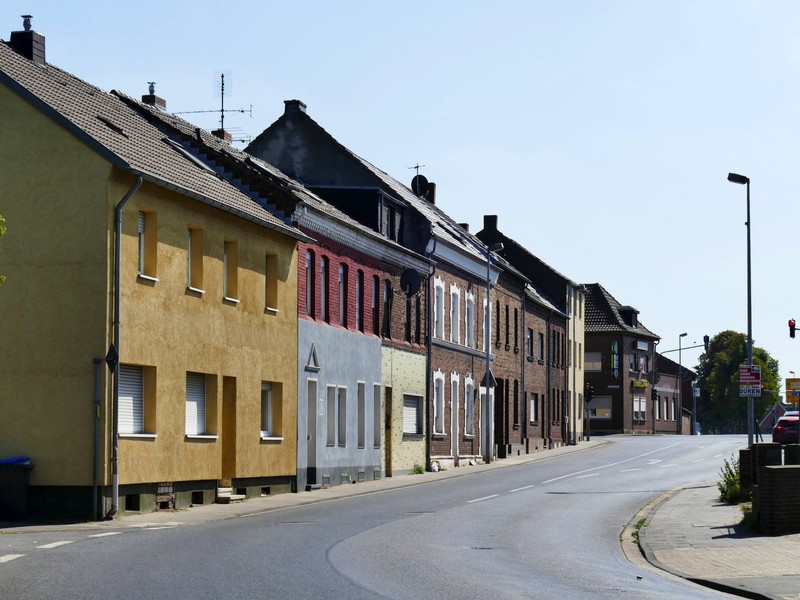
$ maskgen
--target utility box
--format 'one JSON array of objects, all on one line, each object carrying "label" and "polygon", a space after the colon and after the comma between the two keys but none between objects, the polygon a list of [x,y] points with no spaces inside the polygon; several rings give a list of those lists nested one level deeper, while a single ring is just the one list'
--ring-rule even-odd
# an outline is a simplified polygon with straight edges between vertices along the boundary
[{"label": "utility box", "polygon": [[16,457],[0,460],[0,520],[21,519],[27,517],[27,500],[30,472],[33,468],[30,457]]}]

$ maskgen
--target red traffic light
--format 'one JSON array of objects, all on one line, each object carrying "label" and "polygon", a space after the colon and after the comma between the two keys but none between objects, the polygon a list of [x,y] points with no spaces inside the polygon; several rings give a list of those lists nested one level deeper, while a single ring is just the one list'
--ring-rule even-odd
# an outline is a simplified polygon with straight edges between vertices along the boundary
[{"label": "red traffic light", "polygon": [[789,334],[791,338],[795,338],[795,320],[793,319],[789,319],[788,323],[789,329]]}]

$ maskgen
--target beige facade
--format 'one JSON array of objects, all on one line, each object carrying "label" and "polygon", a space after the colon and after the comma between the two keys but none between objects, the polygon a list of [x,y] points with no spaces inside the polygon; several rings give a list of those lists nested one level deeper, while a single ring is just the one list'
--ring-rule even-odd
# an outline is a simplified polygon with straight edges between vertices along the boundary
[{"label": "beige facade", "polygon": [[574,443],[583,439],[585,419],[584,405],[584,396],[585,388],[583,363],[584,359],[585,337],[585,294],[581,287],[570,285],[567,289],[567,305],[570,319],[567,324],[567,339],[569,356],[567,382],[567,391],[568,404],[567,413],[569,417],[567,439]]},{"label": "beige facade", "polygon": [[[386,441],[383,446],[383,454],[384,468],[387,475],[395,476],[410,473],[418,466],[425,468],[426,464],[424,418],[426,391],[425,387],[426,355],[407,351],[390,346],[382,346],[382,382],[384,390],[384,413],[386,417],[383,428]],[[419,421],[419,433],[412,433],[409,426],[404,431],[404,417],[410,417],[405,411],[412,410],[411,403],[416,403]],[[404,407],[406,400],[410,406]],[[386,426],[388,422],[389,427],[387,432]]]}]

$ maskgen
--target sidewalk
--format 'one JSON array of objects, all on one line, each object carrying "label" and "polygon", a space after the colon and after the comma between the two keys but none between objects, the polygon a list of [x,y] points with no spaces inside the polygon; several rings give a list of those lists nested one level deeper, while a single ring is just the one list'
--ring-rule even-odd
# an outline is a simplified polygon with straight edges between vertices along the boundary
[{"label": "sidewalk", "polygon": [[743,515],[739,507],[720,503],[716,482],[710,482],[671,491],[657,501],[639,532],[639,546],[648,561],[655,566],[686,579],[729,593],[751,598],[765,598],[787,600],[800,600],[800,534],[777,536],[764,536],[750,530],[747,526],[739,525]]},{"label": "sidewalk", "polygon": [[374,493],[450,479],[542,460],[546,460],[566,454],[588,450],[608,443],[600,439],[581,442],[574,446],[565,446],[532,454],[514,456],[498,460],[489,464],[459,467],[437,472],[427,472],[417,475],[411,474],[366,481],[349,485],[345,484],[308,492],[288,493],[258,498],[252,498],[240,503],[200,505],[183,510],[124,515],[109,521],[49,524],[0,522],[0,533],[52,531],[100,530],[131,528],[164,527],[182,525],[194,525],[229,519],[305,505],[330,501],[353,496]]}]

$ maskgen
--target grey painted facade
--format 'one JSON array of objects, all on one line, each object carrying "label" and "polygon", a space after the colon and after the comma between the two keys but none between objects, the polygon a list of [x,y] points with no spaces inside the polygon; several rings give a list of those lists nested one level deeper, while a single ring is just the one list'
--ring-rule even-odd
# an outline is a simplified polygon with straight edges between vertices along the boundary
[{"label": "grey painted facade", "polygon": [[[329,486],[378,478],[382,476],[381,461],[381,341],[377,338],[300,318],[298,324],[298,420],[297,485],[298,491],[314,485]],[[363,394],[363,402],[358,401],[360,388]],[[344,405],[344,418],[339,416]]]}]

